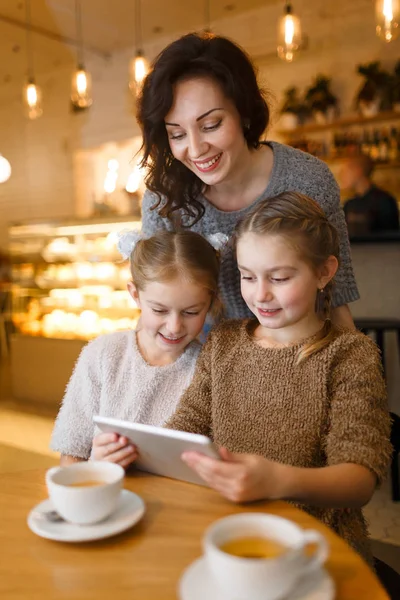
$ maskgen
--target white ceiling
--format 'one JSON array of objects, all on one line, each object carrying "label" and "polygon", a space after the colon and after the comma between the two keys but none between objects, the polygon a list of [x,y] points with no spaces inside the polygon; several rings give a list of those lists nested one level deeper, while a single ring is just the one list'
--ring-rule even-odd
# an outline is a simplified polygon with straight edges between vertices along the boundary
[{"label": "white ceiling", "polygon": [[[75,0],[31,0],[31,15],[33,28],[37,30],[33,37],[35,71],[38,73],[51,71],[58,66],[75,61],[74,43],[76,39]],[[135,0],[81,0],[84,44],[87,52],[105,56],[135,45]],[[204,25],[207,0],[142,0],[142,42],[154,42],[167,36],[197,29]],[[26,59],[25,0],[0,0],[0,88],[24,77],[26,70]],[[209,0],[211,22],[271,4],[283,3],[283,0]],[[71,44],[63,42],[63,38],[71,40]]]}]

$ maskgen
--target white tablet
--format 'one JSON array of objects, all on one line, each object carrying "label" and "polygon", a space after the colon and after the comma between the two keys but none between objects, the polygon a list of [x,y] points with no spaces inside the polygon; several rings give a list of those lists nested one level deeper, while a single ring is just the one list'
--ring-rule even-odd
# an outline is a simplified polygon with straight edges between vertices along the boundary
[{"label": "white tablet", "polygon": [[134,463],[138,469],[159,475],[202,485],[207,485],[196,473],[182,461],[181,456],[184,451],[194,450],[210,457],[220,459],[218,453],[211,440],[206,436],[147,425],[139,424],[107,417],[95,416],[94,421],[101,431],[119,434],[127,438],[138,448],[141,457]]}]

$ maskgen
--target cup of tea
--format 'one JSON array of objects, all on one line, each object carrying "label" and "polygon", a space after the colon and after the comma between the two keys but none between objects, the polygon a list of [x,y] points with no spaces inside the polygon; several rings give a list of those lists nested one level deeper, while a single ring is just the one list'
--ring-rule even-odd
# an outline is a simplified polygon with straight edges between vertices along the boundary
[{"label": "cup of tea", "polygon": [[[206,531],[203,540],[203,545],[207,567],[220,590],[233,598],[259,600],[275,600],[286,596],[295,585],[297,580],[308,572],[322,565],[328,557],[328,545],[324,536],[314,530],[303,530],[291,521],[277,516],[261,513],[242,513],[224,518],[211,525]],[[311,556],[306,553],[307,545],[315,545],[315,550]]]},{"label": "cup of tea", "polygon": [[53,467],[46,472],[46,482],[49,495],[55,510],[68,522],[84,525],[94,524],[105,519],[115,510],[122,487],[125,471],[120,465],[104,461],[87,461],[61,467]]}]

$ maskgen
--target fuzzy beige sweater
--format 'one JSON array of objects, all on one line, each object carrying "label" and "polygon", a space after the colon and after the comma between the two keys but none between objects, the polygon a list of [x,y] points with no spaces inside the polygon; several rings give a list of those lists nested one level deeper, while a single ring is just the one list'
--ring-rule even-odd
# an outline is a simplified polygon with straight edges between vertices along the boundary
[{"label": "fuzzy beige sweater", "polygon": [[[265,348],[255,343],[252,333],[257,323],[253,320],[240,321],[226,321],[211,332],[198,361],[194,378],[181,399],[176,412],[166,424],[170,428],[203,434],[211,437],[218,447],[223,446],[234,452],[257,454],[290,465],[312,468],[345,463],[354,463],[367,466],[376,476],[379,483],[386,474],[391,453],[390,440],[390,420],[387,407],[386,391],[377,347],[369,338],[358,332],[343,331],[326,347],[297,365],[296,360],[300,344],[282,348]],[[296,504],[328,525],[351,544],[368,562],[372,563],[366,525],[361,509],[334,509]]]}]

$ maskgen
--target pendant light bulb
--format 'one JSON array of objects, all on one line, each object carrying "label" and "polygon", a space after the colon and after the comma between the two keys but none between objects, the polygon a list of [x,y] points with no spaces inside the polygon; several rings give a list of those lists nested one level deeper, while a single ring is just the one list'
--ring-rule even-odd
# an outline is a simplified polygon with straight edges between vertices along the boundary
[{"label": "pendant light bulb", "polygon": [[381,39],[388,43],[394,40],[399,36],[400,30],[400,0],[376,0],[375,4],[376,12],[376,33]]},{"label": "pendant light bulb", "polygon": [[284,14],[280,19],[278,25],[278,40],[277,51],[279,58],[288,62],[292,62],[301,44],[301,27],[300,20],[293,12],[292,6],[290,2],[287,2],[285,7]]},{"label": "pendant light bulb", "polygon": [[23,90],[22,98],[25,116],[32,120],[39,118],[43,114],[42,101],[42,93],[40,87],[36,85],[34,77],[34,64],[32,36],[31,7],[30,0],[26,0],[25,4],[26,12],[26,41],[27,63],[27,83],[24,85]]},{"label": "pendant light bulb", "polygon": [[5,182],[10,178],[12,170],[9,162],[5,157],[0,154],[0,183],[4,183]]},{"label": "pendant light bulb", "polygon": [[38,118],[42,115],[43,111],[42,104],[42,93],[40,87],[36,85],[36,84],[33,78],[30,78],[26,84],[23,88],[23,98],[24,110],[25,114],[29,119],[33,120]]},{"label": "pendant light bulb", "polygon": [[72,77],[71,92],[71,102],[74,109],[81,110],[89,108],[92,104],[91,77],[89,73],[85,70],[83,62],[84,52],[84,47],[82,27],[81,0],[76,0],[75,3],[76,28],[77,32],[78,47],[78,51],[77,55],[78,59],[78,66]]},{"label": "pendant light bulb", "polygon": [[139,90],[149,70],[149,64],[147,60],[143,55],[142,51],[138,51],[134,59],[131,60],[130,67],[130,77],[129,86],[132,92],[136,95]]},{"label": "pendant light bulb", "polygon": [[141,89],[144,80],[149,70],[149,64],[142,50],[142,29],[141,6],[141,0],[135,0],[135,45],[137,50],[134,58],[130,61],[129,70],[129,87],[134,97],[137,96]]},{"label": "pendant light bulb", "polygon": [[91,92],[91,76],[85,69],[83,65],[78,65],[77,69],[74,73],[72,78],[71,93],[71,101],[74,106],[80,109],[84,109],[90,107],[93,103]]}]

